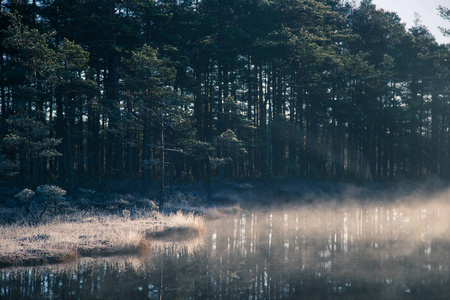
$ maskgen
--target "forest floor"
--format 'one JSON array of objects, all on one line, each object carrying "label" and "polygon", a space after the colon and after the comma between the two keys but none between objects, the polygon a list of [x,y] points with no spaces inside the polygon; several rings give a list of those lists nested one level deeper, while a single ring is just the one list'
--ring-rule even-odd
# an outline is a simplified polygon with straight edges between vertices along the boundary
[{"label": "forest floor", "polygon": [[[448,184],[441,182],[402,183],[392,184],[344,184],[314,181],[302,181],[300,182],[244,183],[228,182],[215,187],[212,199],[207,199],[205,190],[198,186],[180,186],[169,191],[162,210],[158,210],[157,201],[137,195],[127,194],[108,194],[83,190],[77,195],[68,197],[68,205],[55,214],[48,211],[38,220],[30,217],[39,215],[40,205],[24,207],[14,203],[12,199],[8,202],[0,203],[0,267],[36,265],[72,261],[82,257],[95,257],[128,254],[146,255],[156,243],[181,243],[185,246],[192,247],[206,230],[205,220],[218,218],[257,206],[283,206],[281,205],[320,203],[331,201],[335,203],[353,201],[363,202],[388,201],[401,198],[410,199],[426,199],[427,195],[448,189]],[[31,215],[28,210],[36,210]]]}]

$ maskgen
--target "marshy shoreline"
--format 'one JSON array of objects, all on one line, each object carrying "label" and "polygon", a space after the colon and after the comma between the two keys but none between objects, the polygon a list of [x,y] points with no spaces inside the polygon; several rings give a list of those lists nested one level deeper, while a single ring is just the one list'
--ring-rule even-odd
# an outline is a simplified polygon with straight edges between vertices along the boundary
[{"label": "marshy shoreline", "polygon": [[152,243],[159,242],[182,242],[200,237],[205,231],[204,217],[179,212],[166,215],[161,213],[153,212],[146,214],[141,213],[141,215],[131,216],[127,214],[121,216],[108,214],[84,215],[77,213],[71,215],[59,216],[46,220],[38,224],[9,224],[0,226],[0,268],[24,266],[33,266],[62,263],[74,261],[82,257],[102,257],[120,255],[149,255]]},{"label": "marshy shoreline", "polygon": [[[56,213],[49,211],[38,221],[31,219],[29,213],[24,206],[0,205],[0,268],[54,264],[75,261],[83,257],[104,257],[120,255],[149,255],[152,246],[156,243],[182,243],[201,238],[206,229],[206,219],[215,219],[256,206],[264,207],[289,205],[293,203],[305,205],[321,203],[333,203],[337,207],[345,201],[373,202],[404,198],[411,199],[448,190],[448,185],[439,182],[416,184],[379,185],[375,184],[366,185],[332,184],[328,182],[302,181],[302,182],[277,184],[247,183],[231,183],[216,190],[213,200],[207,198],[196,188],[186,188],[174,192],[166,200],[162,211],[156,206],[157,202],[143,197],[127,194],[116,194],[107,196],[98,193],[90,198],[84,197],[72,198],[69,205]],[[39,211],[39,207],[30,207]]]}]

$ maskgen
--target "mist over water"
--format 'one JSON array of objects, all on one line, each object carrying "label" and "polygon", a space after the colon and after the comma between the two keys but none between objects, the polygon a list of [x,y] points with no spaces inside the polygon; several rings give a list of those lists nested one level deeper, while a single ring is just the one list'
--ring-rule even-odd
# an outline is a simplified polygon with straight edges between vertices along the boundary
[{"label": "mist over water", "polygon": [[27,298],[94,298],[183,299],[328,299],[338,298],[353,299],[447,299],[450,294],[450,236],[449,222],[450,205],[447,192],[430,199],[415,199],[411,197],[396,201],[359,203],[355,201],[318,203],[305,205],[286,205],[281,208],[254,208],[218,219],[207,221],[207,232],[199,239],[182,244],[167,243],[163,244],[154,243],[151,253],[145,256],[115,257],[104,259],[83,259],[73,264],[31,268],[8,269],[0,270],[0,298],[10,299]]}]

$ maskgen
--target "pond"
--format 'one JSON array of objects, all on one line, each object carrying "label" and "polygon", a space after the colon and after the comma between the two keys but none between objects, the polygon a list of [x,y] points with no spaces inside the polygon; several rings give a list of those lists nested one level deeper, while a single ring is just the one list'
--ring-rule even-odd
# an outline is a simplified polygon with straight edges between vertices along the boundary
[{"label": "pond", "polygon": [[449,205],[428,203],[409,205],[339,205],[335,204],[289,207],[282,209],[267,209],[249,210],[207,221],[207,232],[199,238],[181,242],[154,242],[149,253],[129,257],[83,258],[70,264],[4,269],[0,270],[0,299],[42,298],[61,299],[217,299],[441,299],[447,299],[450,294],[450,272]]}]

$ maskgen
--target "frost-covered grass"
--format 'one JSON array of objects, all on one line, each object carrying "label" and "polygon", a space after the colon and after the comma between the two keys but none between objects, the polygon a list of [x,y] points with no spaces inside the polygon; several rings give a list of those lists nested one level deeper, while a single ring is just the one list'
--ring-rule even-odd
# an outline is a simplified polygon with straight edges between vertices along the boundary
[{"label": "frost-covered grass", "polygon": [[124,210],[121,216],[114,215],[84,216],[80,213],[69,216],[55,218],[36,225],[20,225],[16,224],[0,226],[0,266],[23,265],[33,265],[45,263],[60,262],[73,260],[81,256],[98,256],[144,252],[148,251],[152,241],[147,239],[154,232],[162,232],[174,228],[189,228],[189,232],[198,234],[204,231],[205,226],[203,218],[189,214],[178,213],[167,215],[157,213],[145,214],[130,214],[129,210]]}]

